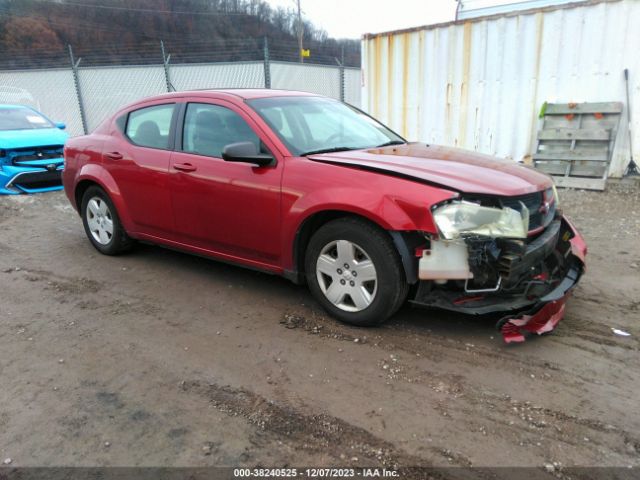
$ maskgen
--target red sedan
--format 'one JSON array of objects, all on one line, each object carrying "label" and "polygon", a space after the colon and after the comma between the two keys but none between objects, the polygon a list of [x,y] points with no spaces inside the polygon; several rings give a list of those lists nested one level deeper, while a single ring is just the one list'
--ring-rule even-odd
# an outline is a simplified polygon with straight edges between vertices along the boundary
[{"label": "red sedan", "polygon": [[377,325],[391,316],[409,299],[414,304],[476,314],[506,312],[498,324],[507,341],[522,341],[527,333],[543,333],[554,328],[563,315],[565,300],[583,272],[586,247],[579,233],[559,211],[556,190],[548,176],[516,163],[458,149],[408,142],[366,114],[344,103],[307,93],[272,90],[214,90],[173,93],[145,99],[120,110],[89,135],[71,139],[66,144],[63,181],[68,198],[81,215],[89,241],[101,252],[110,256],[130,249],[135,240],[142,240],[282,275],[298,283],[306,282],[318,302],[337,319],[357,325]]}]

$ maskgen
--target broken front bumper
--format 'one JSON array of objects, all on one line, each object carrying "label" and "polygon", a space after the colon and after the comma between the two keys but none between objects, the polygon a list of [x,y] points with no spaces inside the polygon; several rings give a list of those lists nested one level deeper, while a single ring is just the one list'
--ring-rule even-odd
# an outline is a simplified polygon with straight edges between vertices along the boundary
[{"label": "broken front bumper", "polygon": [[30,166],[16,165],[0,165],[0,194],[10,194],[33,193],[61,190],[62,186],[61,176],[64,166],[62,159],[56,159],[43,162],[31,162]]},{"label": "broken front bumper", "polygon": [[552,331],[564,316],[566,301],[570,295],[572,290],[578,282],[585,268],[585,260],[587,249],[584,239],[568,219],[564,217],[563,219],[573,233],[573,237],[569,241],[570,245],[569,262],[570,266],[564,279],[550,292],[538,300],[533,308],[516,316],[507,316],[500,320],[497,325],[501,332],[506,343],[517,343],[524,342],[527,334],[542,334]]},{"label": "broken front bumper", "polygon": [[[422,306],[433,307],[474,315],[494,313],[505,313],[497,324],[506,343],[523,342],[528,334],[542,334],[553,330],[564,315],[565,303],[584,271],[587,248],[583,238],[566,217],[562,217],[557,220],[558,226],[555,231],[551,228],[529,244],[525,253],[509,265],[519,275],[527,275],[526,270],[531,269],[533,282],[535,273],[534,265],[544,263],[552,254],[561,260],[562,277],[558,278],[543,292],[533,296],[528,288],[518,294],[501,287],[499,281],[496,288],[473,292],[468,289],[433,288],[434,285],[447,285],[452,280],[459,282],[467,281],[471,276],[467,267],[468,257],[461,263],[460,255],[448,252],[449,258],[436,249],[425,253],[420,262],[420,279],[425,281],[420,282],[415,298],[412,303]],[[442,264],[446,272],[433,270],[434,256],[444,260]]]}]

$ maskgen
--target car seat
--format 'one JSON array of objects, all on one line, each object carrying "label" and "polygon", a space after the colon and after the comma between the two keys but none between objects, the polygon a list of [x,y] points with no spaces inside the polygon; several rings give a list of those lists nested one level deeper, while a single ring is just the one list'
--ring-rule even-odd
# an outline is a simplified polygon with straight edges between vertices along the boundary
[{"label": "car seat", "polygon": [[159,148],[167,148],[167,140],[162,137],[158,125],[154,121],[148,120],[141,123],[137,129],[134,138],[135,143],[144,146]]},{"label": "car seat", "polygon": [[219,115],[211,111],[204,111],[198,113],[196,117],[193,141],[194,152],[219,157],[224,146],[229,143],[228,139],[228,135]]}]

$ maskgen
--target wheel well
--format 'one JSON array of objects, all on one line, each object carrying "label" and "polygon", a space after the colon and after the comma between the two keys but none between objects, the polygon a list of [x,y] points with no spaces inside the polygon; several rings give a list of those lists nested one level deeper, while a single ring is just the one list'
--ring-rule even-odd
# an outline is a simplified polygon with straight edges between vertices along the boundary
[{"label": "wheel well", "polygon": [[[345,211],[330,210],[316,213],[305,220],[297,232],[294,242],[293,254],[294,256],[294,272],[286,275],[292,280],[297,283],[304,283],[305,279],[305,270],[304,266],[306,249],[311,238],[316,231],[325,224],[338,218],[353,217],[361,219],[387,231],[387,230],[369,219],[360,215]],[[412,276],[409,271],[409,263],[413,260],[406,253],[410,251],[406,248],[401,248],[403,241],[404,235],[393,235],[397,232],[388,232],[394,243],[403,261],[403,266],[409,280]]]},{"label": "wheel well", "polygon": [[296,234],[293,251],[294,259],[294,271],[291,279],[297,283],[305,283],[305,270],[304,265],[307,246],[311,238],[316,231],[325,224],[333,220],[350,216],[364,219],[364,217],[349,212],[332,210],[319,212],[312,215],[304,221]]},{"label": "wheel well", "polygon": [[100,186],[99,184],[93,181],[89,180],[84,180],[79,182],[75,190],[74,196],[78,212],[81,213],[81,209],[82,205],[81,204],[84,194],[89,187],[94,185],[96,186]]}]

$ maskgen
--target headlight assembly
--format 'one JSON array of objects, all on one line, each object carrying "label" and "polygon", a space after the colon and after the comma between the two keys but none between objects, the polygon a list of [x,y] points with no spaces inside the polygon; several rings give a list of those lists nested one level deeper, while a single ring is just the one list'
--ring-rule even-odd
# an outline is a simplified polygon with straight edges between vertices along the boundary
[{"label": "headlight assembly", "polygon": [[521,212],[508,208],[496,208],[484,207],[474,203],[462,201],[458,201],[436,208],[433,213],[435,222],[443,238],[450,240],[457,238],[464,234],[471,234],[482,235],[497,238],[526,238],[528,233],[529,219],[529,211],[523,204]]}]

